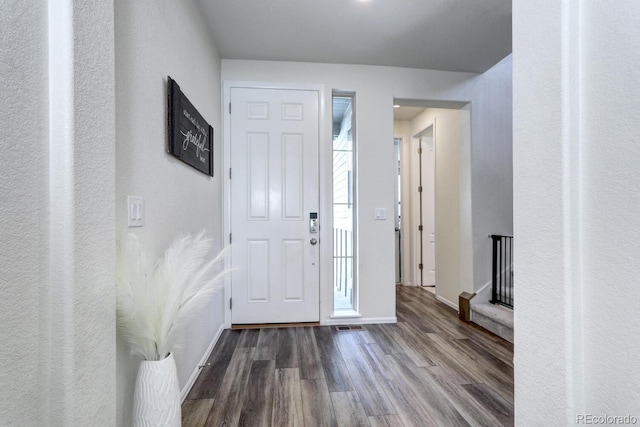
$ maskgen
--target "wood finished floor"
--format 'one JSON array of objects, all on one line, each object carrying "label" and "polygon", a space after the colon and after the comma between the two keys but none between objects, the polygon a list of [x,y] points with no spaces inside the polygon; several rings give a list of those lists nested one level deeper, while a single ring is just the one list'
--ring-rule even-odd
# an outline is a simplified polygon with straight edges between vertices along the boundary
[{"label": "wood finished floor", "polygon": [[455,311],[436,300],[433,294],[422,288],[398,286],[397,291],[397,324],[363,325],[361,330],[338,331],[335,326],[298,327],[271,329],[225,330],[220,339],[182,407],[183,426],[309,426],[513,426],[513,345],[500,338],[459,320]]}]

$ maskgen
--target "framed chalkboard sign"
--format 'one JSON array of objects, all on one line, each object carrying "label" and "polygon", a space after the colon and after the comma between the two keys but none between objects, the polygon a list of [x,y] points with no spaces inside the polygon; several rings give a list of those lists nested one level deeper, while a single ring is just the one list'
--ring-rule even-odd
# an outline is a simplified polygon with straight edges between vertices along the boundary
[{"label": "framed chalkboard sign", "polygon": [[182,92],[177,82],[168,76],[168,118],[169,140],[168,152],[198,170],[210,176],[214,176],[213,163],[213,129],[206,121]]}]

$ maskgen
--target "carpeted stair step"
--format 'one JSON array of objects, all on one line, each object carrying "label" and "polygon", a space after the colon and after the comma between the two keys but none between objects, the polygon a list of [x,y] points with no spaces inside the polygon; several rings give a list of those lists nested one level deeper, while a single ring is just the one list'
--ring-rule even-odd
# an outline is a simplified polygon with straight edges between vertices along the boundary
[{"label": "carpeted stair step", "polygon": [[510,342],[513,343],[513,310],[503,306],[487,303],[471,304],[471,321]]}]

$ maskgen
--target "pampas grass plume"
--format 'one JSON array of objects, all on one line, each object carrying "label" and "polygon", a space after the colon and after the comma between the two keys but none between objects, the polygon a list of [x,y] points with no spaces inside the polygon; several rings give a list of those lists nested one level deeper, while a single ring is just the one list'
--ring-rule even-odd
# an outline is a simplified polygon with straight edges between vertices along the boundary
[{"label": "pampas grass plume", "polygon": [[198,235],[185,235],[178,238],[169,246],[159,260],[153,263],[147,253],[141,249],[138,239],[134,235],[130,235],[120,242],[118,249],[117,294],[117,311],[118,327],[123,340],[129,344],[132,353],[140,356],[146,360],[163,360],[175,347],[180,333],[211,300],[212,296],[223,286],[224,278],[229,272],[223,265],[228,251],[227,247],[214,257],[212,252],[212,240],[201,231]]}]

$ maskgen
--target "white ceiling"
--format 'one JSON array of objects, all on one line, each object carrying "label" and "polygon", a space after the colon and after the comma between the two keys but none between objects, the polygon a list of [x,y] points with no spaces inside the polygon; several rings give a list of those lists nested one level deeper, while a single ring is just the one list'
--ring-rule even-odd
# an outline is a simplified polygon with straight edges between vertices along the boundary
[{"label": "white ceiling", "polygon": [[208,23],[214,40],[222,58],[377,65],[456,71],[483,72],[511,53],[511,0],[195,0]]}]

